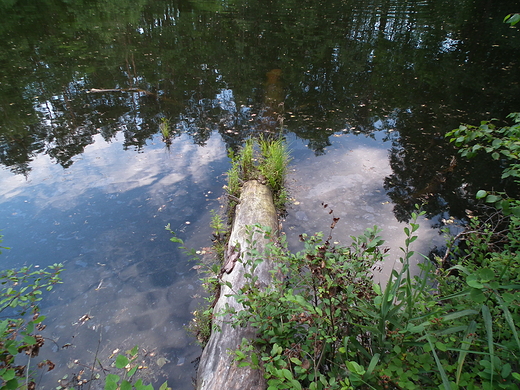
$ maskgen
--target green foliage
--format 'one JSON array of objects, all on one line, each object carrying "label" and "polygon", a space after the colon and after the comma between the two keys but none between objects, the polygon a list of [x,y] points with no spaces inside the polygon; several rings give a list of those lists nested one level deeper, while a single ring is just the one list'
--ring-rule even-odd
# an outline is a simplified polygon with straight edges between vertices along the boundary
[{"label": "green foliage", "polygon": [[[121,375],[113,374],[108,374],[105,379],[105,383],[104,390],[155,390],[151,384],[145,385],[141,379],[134,381],[134,377],[140,368],[142,368],[139,363],[139,350],[138,346],[136,346],[130,350],[126,350],[125,354],[118,354],[113,364],[114,367],[122,372]],[[160,386],[159,390],[172,390],[168,386],[166,381]]]},{"label": "green foliage", "polygon": [[487,152],[495,160],[501,160],[505,164],[502,176],[503,178],[512,177],[518,182],[520,178],[520,113],[512,113],[507,116],[513,119],[515,124],[511,126],[498,127],[491,121],[482,121],[479,126],[467,125],[460,125],[458,129],[453,130],[447,133],[445,137],[450,137],[450,142],[454,143],[459,149],[461,156],[469,158],[475,157],[479,151]]},{"label": "green foliage", "polygon": [[269,186],[274,192],[278,192],[282,190],[286,174],[287,167],[290,160],[288,156],[288,152],[284,140],[280,138],[273,140],[263,137],[259,138],[259,144],[263,158],[260,164],[259,168],[262,174],[266,179]]},{"label": "green foliage", "polygon": [[210,305],[202,305],[197,309],[192,312],[193,317],[191,322],[186,326],[187,331],[193,335],[196,339],[198,344],[203,348],[205,347],[208,342],[211,335],[212,328],[213,312],[213,307]]},{"label": "green foliage", "polygon": [[[283,208],[288,199],[287,191],[284,188],[284,183],[290,158],[285,141],[281,138],[275,139],[262,137],[257,141],[249,138],[237,156],[230,151],[230,156],[232,160],[232,166],[228,172],[228,180],[227,191],[231,199],[230,205],[232,209],[238,200],[241,189],[241,185],[244,181],[256,179],[266,183],[273,193],[275,205],[279,210]],[[260,150],[256,150],[257,144]]]},{"label": "green foliage", "polygon": [[220,240],[224,237],[227,231],[227,230],[224,222],[222,216],[218,214],[215,210],[211,210],[210,212],[212,216],[210,226],[213,230],[215,232],[213,232],[215,239]]},{"label": "green foliage", "polygon": [[239,164],[241,169],[240,176],[243,181],[254,179],[257,177],[257,173],[254,161],[254,148],[255,144],[253,138],[249,138],[245,143],[238,156],[239,158]]},{"label": "green foliage", "polygon": [[[50,291],[57,283],[61,283],[59,275],[63,270],[62,264],[56,264],[45,269],[36,269],[32,267],[23,267],[19,270],[13,269],[5,270],[0,273],[0,313],[6,315],[0,321],[0,388],[15,389],[23,385],[28,386],[35,385],[29,374],[30,360],[38,354],[40,348],[44,343],[44,338],[38,333],[45,328],[43,324],[44,316],[39,315],[38,303],[42,298],[44,291]],[[44,361],[37,366],[42,367],[46,365],[50,371],[55,365],[49,361]],[[23,355],[28,356],[28,361],[23,366]]]},{"label": "green foliage", "polygon": [[[459,253],[459,262],[446,272],[435,272],[430,262],[424,263],[421,275],[414,276],[410,268],[410,260],[416,255],[410,247],[416,239],[419,226],[416,221],[422,213],[414,213],[412,221],[405,229],[406,239],[402,251],[400,270],[394,270],[384,289],[372,280],[371,269],[385,257],[385,251],[378,227],[370,228],[360,237],[353,237],[350,247],[335,247],[321,234],[300,236],[306,248],[295,255],[286,250],[283,240],[280,246],[271,246],[266,254],[251,253],[251,274],[246,274],[247,282],[234,296],[246,309],[234,314],[238,321],[237,326],[252,324],[259,332],[255,340],[245,340],[235,354],[238,365],[263,369],[270,389],[352,389],[356,388],[427,389],[460,389],[491,388],[516,389],[520,383],[518,328],[520,295],[519,290],[518,257],[503,259],[497,254],[487,256],[488,248],[480,235],[468,236],[468,252]],[[264,257],[271,257],[276,263],[271,284],[265,288],[259,287],[253,269]],[[488,257],[489,261],[478,265],[473,259]],[[332,229],[338,221],[334,217]]]},{"label": "green foliage", "polygon": [[228,182],[226,188],[227,192],[231,198],[231,202],[235,202],[234,204],[230,204],[230,206],[236,205],[236,201],[240,195],[242,178],[241,180],[241,174],[240,157],[235,155],[231,150],[230,155],[232,165],[230,169],[228,170],[227,174],[228,178]]},{"label": "green foliage", "polygon": [[513,14],[509,14],[504,18],[504,22],[507,23],[509,23],[511,26],[512,27],[516,25],[520,20],[520,14],[518,13],[511,13]]},{"label": "green foliage", "polygon": [[[459,148],[459,152],[463,157],[472,158],[478,156],[478,153],[487,153],[495,160],[499,160],[503,166],[502,179],[513,178],[517,184],[520,184],[520,113],[511,113],[507,117],[512,118],[515,124],[511,126],[498,127],[491,121],[482,121],[479,126],[467,125],[462,125],[458,128],[447,133],[446,137]],[[476,199],[481,199],[488,203],[493,205],[500,210],[506,215],[513,215],[520,218],[520,200],[509,197],[503,192],[491,192],[484,190],[479,190],[476,195]]]}]

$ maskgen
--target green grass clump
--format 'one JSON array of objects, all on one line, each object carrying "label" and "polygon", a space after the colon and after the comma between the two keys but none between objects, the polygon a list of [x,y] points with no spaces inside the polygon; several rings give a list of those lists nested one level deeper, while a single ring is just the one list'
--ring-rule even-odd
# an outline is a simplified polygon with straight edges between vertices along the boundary
[{"label": "green grass clump", "polygon": [[287,169],[290,159],[286,145],[283,139],[278,139],[274,140],[261,137],[259,140],[259,145],[263,159],[259,166],[259,169],[261,173],[266,179],[268,185],[275,194],[278,194],[282,192]]},{"label": "green grass clump", "polygon": [[290,161],[289,152],[283,138],[276,139],[260,137],[257,141],[253,139],[248,139],[243,147],[237,155],[230,153],[232,160],[232,166],[228,172],[228,181],[227,190],[231,200],[231,209],[240,195],[241,183],[248,180],[258,180],[266,183],[271,190],[273,194],[275,205],[279,210],[283,209],[289,197],[284,185],[288,165]]}]

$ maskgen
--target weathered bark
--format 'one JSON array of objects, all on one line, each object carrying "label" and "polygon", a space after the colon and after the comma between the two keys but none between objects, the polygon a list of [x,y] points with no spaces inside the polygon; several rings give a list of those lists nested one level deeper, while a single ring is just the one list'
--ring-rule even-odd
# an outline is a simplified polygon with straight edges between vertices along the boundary
[{"label": "weathered bark", "polygon": [[[226,296],[233,293],[229,287],[222,285],[219,298],[214,308],[214,323],[222,330],[213,332],[202,354],[197,375],[197,390],[230,390],[239,389],[264,390],[266,386],[262,371],[252,369],[248,367],[238,367],[233,361],[234,355],[228,352],[237,350],[243,338],[252,339],[255,335],[255,330],[251,327],[232,327],[233,318],[229,315],[223,317],[216,315],[227,305],[233,307],[238,311],[244,308],[232,297]],[[237,250],[232,247],[239,248],[240,252],[240,259],[231,267],[225,263],[223,269],[222,278],[223,282],[230,282],[234,290],[238,291],[244,284],[246,280],[244,274],[252,271],[245,265],[252,247],[261,254],[265,249],[268,240],[260,233],[254,233],[251,238],[251,230],[247,227],[257,224],[270,228],[274,235],[279,227],[271,192],[265,185],[260,184],[255,180],[244,183],[228,246],[228,254]],[[266,259],[254,270],[260,284],[268,285],[272,277],[269,271],[274,267],[270,259]]]}]

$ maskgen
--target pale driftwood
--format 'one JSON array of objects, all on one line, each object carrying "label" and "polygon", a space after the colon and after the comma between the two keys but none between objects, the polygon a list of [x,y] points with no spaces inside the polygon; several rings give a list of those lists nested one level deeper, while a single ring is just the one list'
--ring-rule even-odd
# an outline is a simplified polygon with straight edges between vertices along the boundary
[{"label": "pale driftwood", "polygon": [[[197,374],[197,390],[244,390],[265,390],[267,386],[261,370],[244,367],[238,367],[233,361],[234,355],[228,352],[237,350],[243,338],[252,339],[255,335],[255,331],[252,327],[243,328],[231,326],[233,319],[229,314],[223,317],[216,315],[213,323],[219,327],[221,331],[213,331],[209,340],[202,354]],[[238,291],[245,283],[244,273],[252,271],[245,267],[252,244],[255,250],[261,253],[265,250],[268,240],[261,232],[255,232],[251,238],[252,228],[247,228],[257,224],[269,228],[273,233],[273,238],[277,231],[278,225],[276,212],[270,190],[264,185],[254,180],[245,183],[243,187],[236,213],[229,242],[229,248],[240,248],[240,259],[234,265],[229,273],[223,272],[221,276],[223,282],[230,282],[234,290]],[[232,297],[228,297],[234,292],[228,287],[222,284],[219,298],[214,306],[214,314],[220,313],[226,304],[239,311],[244,308]],[[270,259],[265,259],[255,270],[255,274],[262,285],[269,285],[272,277],[269,271],[274,267]],[[232,249],[228,249],[229,253],[237,252]]]}]

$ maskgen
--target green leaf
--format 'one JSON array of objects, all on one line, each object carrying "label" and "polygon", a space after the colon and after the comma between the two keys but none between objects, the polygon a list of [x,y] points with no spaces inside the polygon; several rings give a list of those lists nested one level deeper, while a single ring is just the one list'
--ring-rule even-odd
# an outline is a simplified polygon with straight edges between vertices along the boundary
[{"label": "green leaf", "polygon": [[293,357],[291,357],[290,360],[292,363],[298,366],[301,366],[302,365],[302,361],[300,359]]},{"label": "green leaf", "polygon": [[15,356],[18,354],[18,349],[17,345],[12,344],[7,347],[8,352],[12,355]]},{"label": "green leaf", "polygon": [[476,274],[471,274],[466,277],[466,282],[468,285],[469,286],[473,288],[480,289],[484,287],[484,286],[480,281],[480,279],[478,275]]},{"label": "green leaf", "polygon": [[252,363],[254,366],[258,366],[259,361],[258,360],[258,355],[255,353],[251,353],[251,359]]},{"label": "green leaf", "polygon": [[495,291],[495,295],[500,305],[500,306],[504,313],[504,316],[512,332],[512,333],[517,345],[517,347],[520,351],[520,339],[518,333],[516,329],[516,325],[512,316],[507,306],[503,301],[497,291]]},{"label": "green leaf", "polygon": [[6,372],[1,375],[1,379],[3,379],[6,383],[15,377],[15,370],[13,369],[7,369]]},{"label": "green leaf", "polygon": [[136,372],[138,368],[138,366],[134,366],[133,368],[129,370],[127,374],[129,376],[127,377],[132,377]]},{"label": "green leaf", "polygon": [[118,375],[112,374],[108,374],[105,380],[105,383],[104,390],[117,390],[119,379],[120,381],[120,377]]},{"label": "green leaf", "polygon": [[36,344],[36,340],[35,337],[31,336],[25,336],[23,339],[23,343],[30,345],[34,345]]},{"label": "green leaf", "polygon": [[451,320],[470,315],[478,314],[478,311],[471,309],[466,309],[461,311],[448,314],[442,318],[444,319],[443,320],[447,321]]},{"label": "green leaf", "polygon": [[151,384],[147,385],[144,385],[141,378],[134,384],[135,389],[138,390],[154,390],[152,385]]},{"label": "green leaf", "polygon": [[129,364],[129,360],[126,356],[122,355],[118,355],[115,362],[116,367],[120,369],[124,368]]},{"label": "green leaf", "polygon": [[347,369],[351,372],[361,376],[365,374],[365,369],[355,361],[349,361],[345,362]]},{"label": "green leaf", "polygon": [[437,341],[435,344],[435,345],[440,351],[445,352],[447,349],[446,345],[444,343]]},{"label": "green leaf", "polygon": [[485,294],[483,293],[481,289],[472,288],[470,291],[470,297],[474,302],[479,303],[483,303],[487,298]]},{"label": "green leaf", "polygon": [[166,380],[160,387],[159,390],[166,390],[168,389],[168,385]]},{"label": "green leaf", "polygon": [[18,379],[16,378],[14,378],[10,380],[3,385],[2,390],[14,390],[18,388],[19,386]]},{"label": "green leaf", "polygon": [[479,190],[476,195],[476,199],[481,199],[486,197],[487,195],[487,191],[483,190]]},{"label": "green leaf", "polygon": [[240,350],[236,350],[235,353],[237,357],[237,359],[242,360],[246,358],[245,354],[241,351]]},{"label": "green leaf", "polygon": [[507,378],[511,373],[512,369],[510,364],[508,363],[507,363],[503,365],[501,373],[502,378]]},{"label": "green leaf", "polygon": [[288,380],[292,380],[293,379],[293,375],[292,375],[291,371],[290,371],[287,369],[282,369],[282,373],[284,377]]},{"label": "green leaf", "polygon": [[472,320],[467,329],[464,337],[461,344],[461,351],[459,354],[457,365],[456,380],[456,384],[459,384],[460,379],[464,362],[470,348],[472,344],[474,338],[473,336],[475,332],[477,325],[476,321]]},{"label": "green leaf", "polygon": [[501,200],[502,198],[498,196],[494,195],[488,195],[485,200],[486,203],[495,203]]},{"label": "green leaf", "polygon": [[505,17],[504,22],[511,24],[511,26],[513,26],[520,22],[520,14],[518,13],[514,14],[510,14]]},{"label": "green leaf", "polygon": [[120,390],[132,390],[132,385],[129,381],[125,380],[121,381]]},{"label": "green leaf", "polygon": [[494,273],[491,269],[487,268],[481,268],[480,270],[479,268],[478,275],[479,275],[482,282],[488,282],[494,279],[495,278],[495,274]]},{"label": "green leaf", "polygon": [[290,380],[292,387],[292,389],[296,390],[300,390],[302,389],[301,385],[297,380],[293,379],[291,380]]},{"label": "green leaf", "polygon": [[119,382],[120,378],[121,377],[115,374],[108,374],[105,381],[108,382],[115,382],[115,383]]},{"label": "green leaf", "polygon": [[369,375],[372,373],[376,366],[379,361],[380,355],[379,353],[376,353],[372,358],[366,371]]}]

